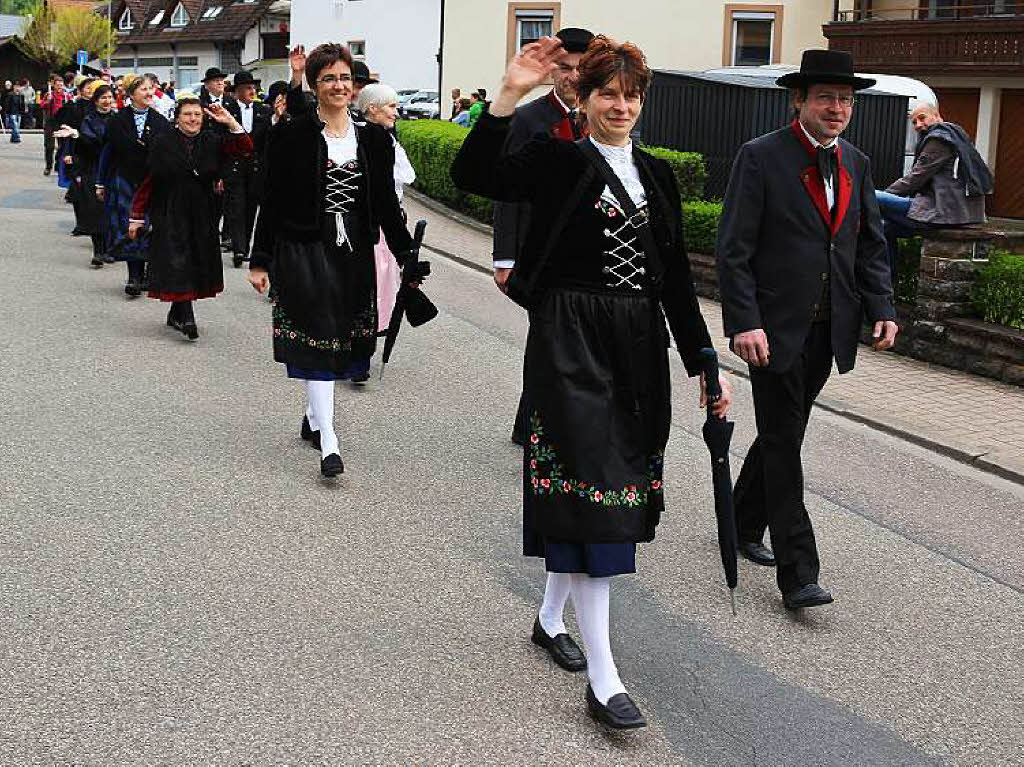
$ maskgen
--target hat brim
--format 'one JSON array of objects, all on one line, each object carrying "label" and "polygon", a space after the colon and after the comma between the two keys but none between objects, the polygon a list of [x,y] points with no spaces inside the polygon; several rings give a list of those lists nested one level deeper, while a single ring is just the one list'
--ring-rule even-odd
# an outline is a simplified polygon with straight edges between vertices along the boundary
[{"label": "hat brim", "polygon": [[811,75],[799,72],[792,72],[777,79],[776,84],[781,87],[788,88],[805,88],[817,84],[849,85],[856,91],[872,88],[877,82],[875,79],[858,77],[840,73],[833,74],[825,73]]}]

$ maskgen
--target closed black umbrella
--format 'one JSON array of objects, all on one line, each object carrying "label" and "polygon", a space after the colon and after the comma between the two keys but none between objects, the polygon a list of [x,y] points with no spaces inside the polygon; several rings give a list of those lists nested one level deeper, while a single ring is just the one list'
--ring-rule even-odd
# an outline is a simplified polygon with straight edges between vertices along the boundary
[{"label": "closed black umbrella", "polygon": [[718,402],[722,394],[720,383],[717,353],[714,349],[706,348],[701,351],[702,362],[706,383],[707,402],[706,419],[702,429],[703,438],[710,452],[719,544],[722,562],[730,595],[732,610],[736,616],[735,591],[737,584],[737,550],[738,542],[735,520],[729,451],[734,425],[724,417],[716,416],[712,411],[712,405]]},{"label": "closed black umbrella", "polygon": [[380,375],[383,379],[384,367],[390,359],[404,317],[408,316],[410,324],[417,327],[434,318],[438,312],[432,302],[417,287],[412,287],[409,283],[418,283],[431,272],[429,262],[419,262],[419,253],[427,224],[427,220],[421,219],[417,222],[414,232],[413,245],[403,267],[401,284],[385,337]]}]

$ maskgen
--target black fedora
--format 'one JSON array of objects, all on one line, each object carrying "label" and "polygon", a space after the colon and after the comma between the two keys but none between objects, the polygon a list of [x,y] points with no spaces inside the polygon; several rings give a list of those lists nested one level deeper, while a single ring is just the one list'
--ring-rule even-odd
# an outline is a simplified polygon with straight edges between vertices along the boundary
[{"label": "black fedora", "polygon": [[242,85],[252,85],[258,87],[261,81],[253,77],[250,71],[241,70],[234,75],[233,82],[234,87],[236,88]]},{"label": "black fedora", "polygon": [[843,51],[811,49],[803,52],[800,71],[784,75],[776,80],[777,85],[787,88],[806,88],[816,84],[829,84],[850,85],[855,90],[862,90],[876,85],[875,79],[856,77],[852,55]]},{"label": "black fedora", "polygon": [[568,27],[560,30],[555,35],[562,43],[564,51],[568,53],[585,53],[590,43],[594,39],[594,34],[588,30],[581,28]]},{"label": "black fedora", "polygon": [[373,78],[367,65],[362,60],[357,60],[353,62],[352,71],[352,76],[354,81],[364,85],[378,83],[378,80]]},{"label": "black fedora", "polygon": [[207,70],[203,79],[202,80],[204,83],[212,79],[227,78],[227,74],[223,72],[217,67],[212,67]]}]

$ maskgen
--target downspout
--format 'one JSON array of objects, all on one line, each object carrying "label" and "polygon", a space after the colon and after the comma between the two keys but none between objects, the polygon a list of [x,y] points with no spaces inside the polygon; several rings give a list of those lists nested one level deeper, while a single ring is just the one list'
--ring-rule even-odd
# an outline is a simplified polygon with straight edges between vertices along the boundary
[{"label": "downspout", "polygon": [[438,92],[439,108],[438,119],[444,119],[442,116],[442,106],[444,103],[444,98],[442,90],[443,80],[444,42],[445,38],[445,0],[441,0],[440,15],[439,49],[437,54],[438,70]]}]

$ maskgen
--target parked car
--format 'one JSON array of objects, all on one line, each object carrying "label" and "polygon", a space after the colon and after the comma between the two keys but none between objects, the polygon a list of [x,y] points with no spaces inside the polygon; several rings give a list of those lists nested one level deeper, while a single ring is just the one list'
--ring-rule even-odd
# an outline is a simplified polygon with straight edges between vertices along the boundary
[{"label": "parked car", "polygon": [[398,107],[400,108],[406,104],[411,98],[421,91],[418,89],[403,89],[397,91],[398,99]]},{"label": "parked car", "polygon": [[439,95],[437,91],[422,90],[413,95],[399,110],[401,116],[406,119],[440,119],[440,106]]}]

